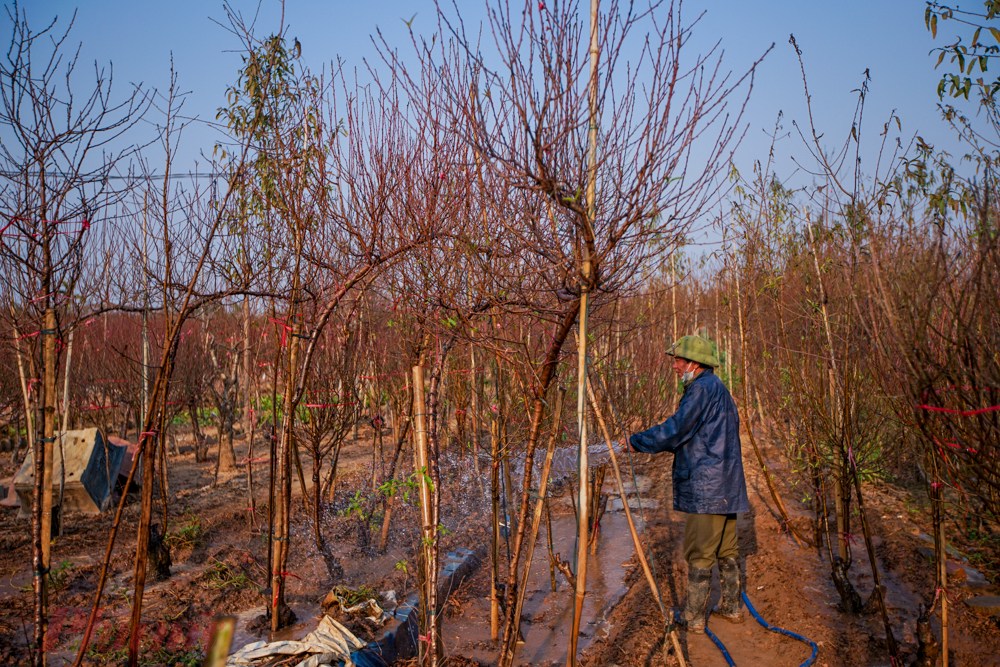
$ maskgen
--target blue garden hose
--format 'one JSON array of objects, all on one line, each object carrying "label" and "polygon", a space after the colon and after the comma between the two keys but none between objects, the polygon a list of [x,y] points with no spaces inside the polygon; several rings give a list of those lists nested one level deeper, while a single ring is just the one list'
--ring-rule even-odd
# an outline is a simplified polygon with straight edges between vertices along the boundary
[{"label": "blue garden hose", "polygon": [[[814,642],[803,636],[793,632],[770,624],[760,616],[748,598],[745,591],[742,591],[742,598],[747,608],[760,625],[766,629],[792,638],[807,644],[811,647],[812,651],[810,657],[799,666],[801,667],[809,667],[816,659],[818,652],[818,647]],[[724,645],[715,634],[711,632],[706,623],[705,630],[706,634],[715,644],[720,650],[729,667],[736,667],[735,663]]]},{"label": "blue garden hose", "polygon": [[725,646],[721,641],[708,627],[706,622],[706,625],[704,629],[706,634],[715,644],[721,652],[729,667],[736,667],[736,663],[734,662]]}]

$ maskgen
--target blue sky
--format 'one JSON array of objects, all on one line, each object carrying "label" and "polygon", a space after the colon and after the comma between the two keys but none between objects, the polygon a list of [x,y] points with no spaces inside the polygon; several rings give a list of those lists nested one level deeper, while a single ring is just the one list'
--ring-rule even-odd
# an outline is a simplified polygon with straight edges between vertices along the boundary
[{"label": "blue sky", "polygon": [[[924,1],[916,0],[723,2],[700,0],[683,5],[688,20],[704,12],[689,50],[704,50],[720,39],[726,67],[741,73],[774,42],[776,46],[758,70],[755,88],[743,120],[749,128],[737,155],[737,166],[746,173],[755,159],[765,160],[770,139],[763,133],[772,129],[779,110],[784,112],[784,130],[793,131],[790,120],[807,121],[799,66],[787,37],[793,32],[803,52],[818,130],[838,144],[849,131],[859,85],[867,68],[872,78],[866,114],[868,132],[875,135],[894,108],[901,115],[904,138],[918,132],[939,148],[958,149],[950,132],[939,119],[935,89],[939,76],[932,67],[936,58],[927,53],[936,45],[924,27]],[[134,84],[164,89],[168,82],[171,52],[182,89],[191,91],[184,113],[212,121],[239,69],[238,41],[211,19],[226,23],[221,2],[122,0],[33,0],[21,6],[36,29],[58,14],[62,25],[79,9],[71,41],[82,42],[81,63],[114,64],[116,88],[122,94]],[[339,56],[350,66],[363,67],[363,59],[379,60],[370,36],[380,27],[387,40],[405,51],[410,43],[403,20],[417,14],[412,25],[417,33],[430,34],[436,27],[433,2],[427,0],[348,2],[341,0],[287,0],[284,11],[290,34],[301,41],[304,59],[313,69]],[[183,139],[177,171],[189,170],[200,150],[208,154],[217,135],[205,127],[192,127]],[[779,175],[786,179],[795,170],[788,157],[805,158],[802,142],[794,136],[779,142]],[[263,0],[258,21],[258,33],[265,36],[279,26],[280,2]],[[467,25],[476,25],[483,13],[482,1],[458,3]],[[233,5],[249,16],[257,11],[258,3],[233,1]],[[956,34],[946,22],[939,31],[938,46]],[[11,25],[5,14],[0,24],[6,36]]]}]

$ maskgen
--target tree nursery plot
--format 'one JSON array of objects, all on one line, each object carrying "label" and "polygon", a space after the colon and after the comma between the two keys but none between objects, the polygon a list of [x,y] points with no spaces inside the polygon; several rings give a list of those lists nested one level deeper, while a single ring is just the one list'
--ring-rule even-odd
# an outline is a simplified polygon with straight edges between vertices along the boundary
[{"label": "tree nursery plot", "polygon": [[[866,119],[867,75],[858,82],[856,112],[835,141],[808,116],[794,125],[812,182],[794,187],[776,174],[777,143],[742,174],[733,158],[744,132],[741,117],[763,58],[734,73],[724,69],[719,49],[695,54],[681,3],[490,3],[482,34],[464,23],[456,7],[439,7],[435,35],[402,47],[382,41],[366,85],[334,65],[313,69],[285,25],[267,35],[227,3],[222,20],[242,57],[216,119],[225,132],[203,173],[178,163],[178,145],[189,119],[176,73],[168,91],[123,90],[102,70],[80,76],[66,22],[32,26],[16,5],[7,8],[12,30],[0,84],[0,664],[89,666],[554,665],[1000,665],[1000,289],[997,90],[987,73],[1000,39],[994,2],[970,10],[929,3],[925,27],[936,39],[939,22],[960,23],[972,40],[940,48],[941,108],[970,153],[958,159],[917,139],[907,148],[898,117]],[[811,106],[806,63],[793,36],[806,103]],[[718,240],[708,249],[690,241],[704,227]]]}]

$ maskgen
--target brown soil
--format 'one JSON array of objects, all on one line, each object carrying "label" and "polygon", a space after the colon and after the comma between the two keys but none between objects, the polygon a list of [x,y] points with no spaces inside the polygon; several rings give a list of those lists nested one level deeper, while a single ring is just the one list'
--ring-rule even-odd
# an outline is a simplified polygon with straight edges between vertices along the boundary
[{"label": "brown soil", "polygon": [[[260,513],[252,526],[247,497],[245,468],[229,479],[214,481],[215,462],[197,463],[189,451],[170,459],[169,532],[175,535],[172,578],[164,582],[147,582],[143,642],[146,665],[197,665],[214,614],[236,614],[241,620],[235,645],[267,636],[247,629],[266,606],[266,463],[254,464],[255,493]],[[771,623],[809,637],[820,646],[816,666],[889,665],[880,615],[853,616],[839,612],[825,549],[799,548],[782,530],[751,450],[744,457],[753,511],[739,520],[740,553],[746,557],[746,588],[756,609]],[[302,511],[301,497],[295,500],[288,600],[301,622],[280,637],[300,636],[311,630],[321,599],[334,584],[396,591],[400,597],[414,586],[417,513],[411,503],[396,503],[387,553],[382,556],[359,544],[359,522],[350,507],[356,491],[371,487],[371,442],[364,438],[344,444],[334,502],[323,517],[324,535],[344,575],[332,578],[313,541],[312,511]],[[917,535],[931,532],[924,492],[881,483],[865,486],[868,517],[872,525],[894,633],[908,662],[916,652],[915,623],[918,603],[933,598],[933,565],[921,550],[929,545]],[[63,564],[51,599],[52,622],[46,645],[54,652],[48,664],[57,666],[73,658],[91,604],[113,514],[100,516],[68,515],[65,534],[53,543],[53,570]],[[634,557],[626,566],[625,593],[607,615],[604,632],[587,638],[583,665],[658,666],[677,662],[663,656],[663,620]],[[29,522],[15,519],[16,510],[0,511],[0,665],[28,664],[27,638],[31,633],[30,557]],[[653,481],[643,500],[659,500],[658,509],[646,509],[646,531],[665,604],[676,608],[684,599],[686,567],[679,551],[684,515],[669,510],[671,456],[637,456],[639,472]],[[90,664],[120,664],[127,634],[138,505],[131,502],[123,516]],[[443,467],[443,551],[460,546],[479,549],[488,544],[487,513],[476,476],[469,458],[447,457]],[[956,586],[948,613],[951,665],[1000,665],[1000,631],[995,620],[972,615],[960,600],[990,591]],[[739,666],[800,664],[810,655],[808,646],[765,630],[749,618],[743,626],[711,619],[710,623]],[[488,559],[447,603],[445,624],[489,605]],[[966,526],[948,525],[958,550],[987,576],[996,576],[997,544]],[[447,666],[492,665],[483,655],[496,655],[485,628],[486,641],[450,642]],[[682,629],[679,636],[690,666],[725,665],[719,650],[704,636],[689,636]],[[810,514],[787,483],[792,477],[778,465],[772,468],[795,525],[806,528]],[[873,588],[868,560],[859,536],[850,577],[864,599]],[[549,625],[559,622],[552,614],[524,620]],[[370,639],[374,629],[352,624],[361,639]],[[237,461],[247,457],[245,440],[237,442]],[[545,559],[544,541],[539,541],[534,558]],[[4,463],[0,477],[12,475],[13,465]],[[306,479],[310,477],[311,459],[303,455]],[[559,574],[559,590],[568,588]]]},{"label": "brown soil", "polygon": [[[245,463],[235,475],[214,480],[215,460],[199,463],[181,437],[181,456],[169,455],[169,533],[173,535],[172,576],[162,583],[147,579],[143,610],[142,656],[145,665],[198,665],[215,615],[232,614],[241,619],[234,644],[268,638],[261,623],[257,632],[248,629],[267,605],[267,462],[253,464],[254,488],[258,512],[254,523],[249,508]],[[321,600],[334,584],[396,591],[400,599],[414,584],[417,513],[414,494],[395,502],[387,552],[379,555],[359,540],[359,520],[351,508],[357,489],[371,490],[371,433],[355,441],[348,439],[341,453],[335,496],[323,516],[323,532],[330,554],[343,569],[343,575],[332,577],[314,542],[313,509],[304,510],[297,475],[293,482],[293,517],[287,600],[300,622],[284,636],[305,635],[315,623]],[[58,575],[50,598],[51,620],[46,642],[50,665],[68,664],[75,656],[93,600],[114,512],[98,516],[67,514],[64,535],[53,541],[51,563]],[[28,639],[32,632],[30,519],[16,519],[17,509],[1,508],[0,513],[0,665],[29,665]],[[119,664],[124,657],[133,584],[134,549],[139,507],[137,495],[125,508],[88,663]],[[481,508],[452,496],[474,482],[449,458],[442,464],[445,534],[441,551],[483,542],[478,527],[486,523]],[[311,458],[302,450],[302,463],[311,498]],[[0,478],[12,476],[15,468],[4,455]],[[235,442],[238,462],[246,458],[246,438]],[[361,639],[371,639],[372,630],[352,622]],[[158,498],[152,521],[163,523]],[[255,443],[255,456],[260,456],[265,447],[262,440]],[[378,525],[370,535],[378,539]]]},{"label": "brown soil", "polygon": [[[740,555],[745,557],[745,586],[752,604],[767,622],[808,637],[818,645],[817,667],[890,664],[880,614],[860,615],[841,614],[825,549],[801,548],[782,530],[779,518],[751,449],[745,441],[744,462],[753,511],[739,518]],[[931,561],[918,550],[929,545],[917,535],[929,533],[931,520],[923,489],[909,490],[885,483],[864,485],[867,515],[875,536],[876,553],[894,635],[907,665],[914,659],[917,648],[915,629],[918,602],[930,603],[934,596],[934,569]],[[611,628],[608,638],[599,640],[585,653],[584,665],[655,666],[678,663],[672,655],[665,661],[662,651],[664,637],[662,616],[638,567],[630,578],[630,589],[609,619]],[[996,620],[975,615],[960,601],[991,590],[957,585],[952,588],[949,609],[949,664],[963,666],[1000,665],[1000,629]],[[716,618],[708,622],[739,666],[799,666],[811,655],[808,645],[764,629],[748,616],[744,625],[733,625]],[[686,568],[680,548],[684,514],[661,509],[652,511],[647,533],[654,555],[665,605],[679,607],[684,599]],[[705,635],[691,635],[680,629],[680,640],[689,665],[702,667],[726,665],[720,652]],[[662,498],[660,508],[671,508],[670,456],[640,456],[642,472],[655,479],[651,493]],[[808,530],[809,512],[786,482],[794,476],[768,462],[794,524]],[[866,600],[874,585],[859,526],[850,577],[862,598]],[[717,574],[710,605],[719,600]],[[995,557],[991,552],[973,561],[981,563]],[[940,626],[936,618],[931,622],[935,633],[940,638]]]}]

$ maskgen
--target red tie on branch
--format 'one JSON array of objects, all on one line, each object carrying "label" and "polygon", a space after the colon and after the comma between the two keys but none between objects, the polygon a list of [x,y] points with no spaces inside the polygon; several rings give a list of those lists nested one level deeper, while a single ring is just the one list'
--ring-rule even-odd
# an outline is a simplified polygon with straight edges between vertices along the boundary
[{"label": "red tie on branch", "polygon": [[838,532],[839,535],[843,536],[846,541],[853,545],[857,544],[855,536],[853,534],[846,532]]},{"label": "red tie on branch", "polygon": [[[961,451],[965,451],[972,454],[978,454],[978,450],[966,447],[963,447],[955,443],[949,442],[942,442],[936,439],[935,438],[935,443],[940,446],[944,446]],[[944,450],[942,448],[942,455]]]},{"label": "red tie on branch", "polygon": [[302,404],[303,407],[310,408],[335,408],[340,407],[357,405],[357,402],[343,402],[345,403],[329,404]]},{"label": "red tie on branch", "polygon": [[971,416],[1000,410],[1000,405],[992,406],[975,410],[965,411],[954,409],[927,405],[923,403],[923,405],[916,406],[920,409],[934,412],[938,412],[963,416]]},{"label": "red tie on branch", "polygon": [[282,332],[282,336],[280,346],[284,347],[286,344],[287,333],[292,331],[292,327],[288,325],[286,321],[274,318],[269,318],[269,321],[276,324],[279,324],[283,327]]}]

